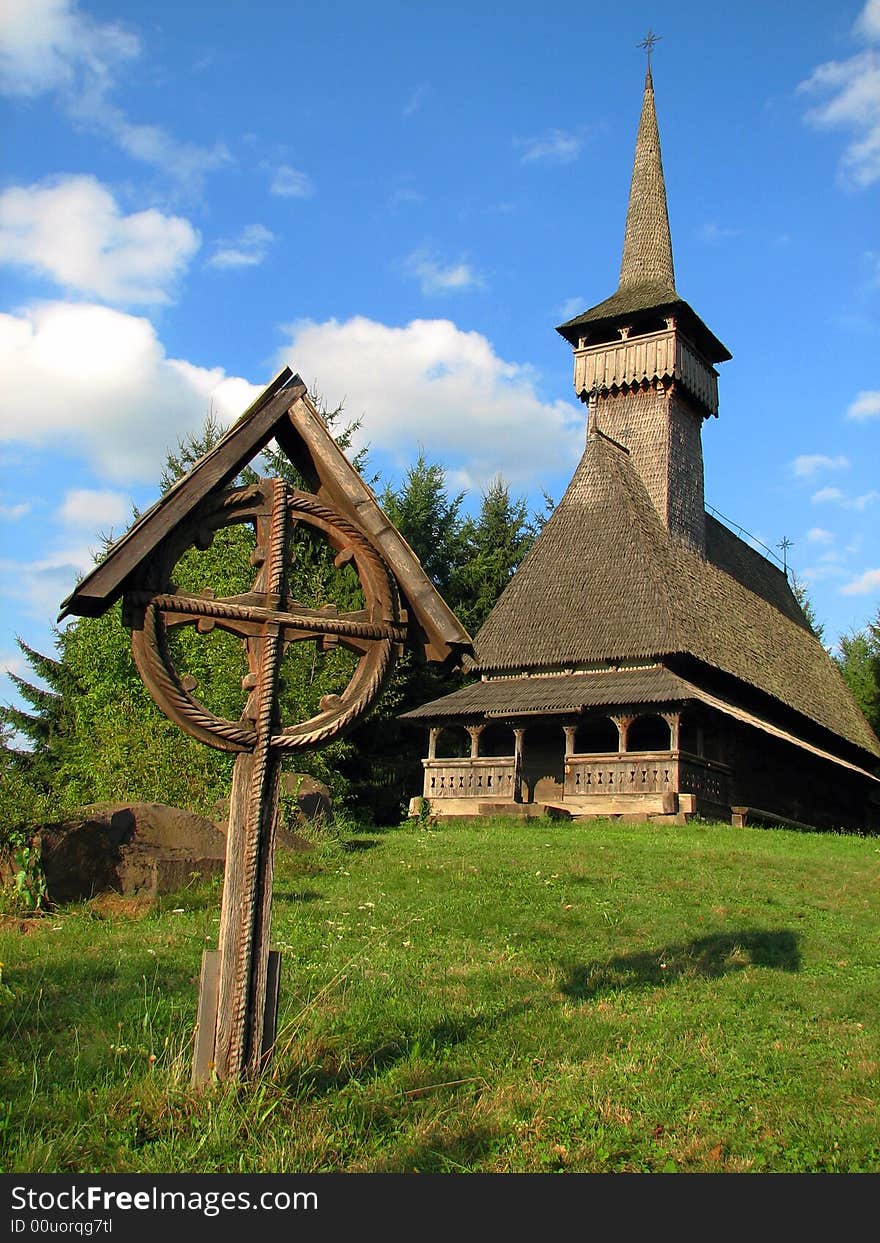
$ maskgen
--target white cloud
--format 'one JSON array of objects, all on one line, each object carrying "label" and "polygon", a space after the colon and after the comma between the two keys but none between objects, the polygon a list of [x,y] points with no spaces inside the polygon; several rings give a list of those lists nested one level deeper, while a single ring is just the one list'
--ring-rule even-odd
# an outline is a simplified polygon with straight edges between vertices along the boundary
[{"label": "white cloud", "polygon": [[[880,49],[869,47],[846,60],[825,62],[817,67],[808,78],[799,84],[798,91],[825,97],[824,102],[810,109],[806,115],[809,122],[820,128],[841,128],[849,132],[851,136],[842,158],[841,169],[844,180],[855,187],[865,187],[880,179]],[[855,23],[854,33],[870,44],[880,41],[880,7],[877,0],[869,0]]]},{"label": "white cloud", "polygon": [[422,292],[427,295],[436,295],[482,287],[484,283],[483,278],[473,270],[469,264],[463,261],[444,265],[427,251],[419,250],[412,253],[404,262],[404,270],[419,280]]},{"label": "white cloud", "polygon": [[96,532],[129,523],[132,516],[131,500],[124,494],[118,491],[86,489],[72,489],[67,492],[61,505],[58,510],[58,518],[67,526],[92,530]]},{"label": "white cloud", "polygon": [[701,228],[699,234],[701,240],[708,243],[712,243],[721,242],[730,238],[742,235],[743,231],[741,227],[723,226],[714,221],[710,221],[705,223]]},{"label": "white cloud", "polygon": [[583,140],[571,132],[556,128],[551,128],[541,135],[526,140],[516,140],[516,145],[522,148],[521,163],[545,162],[560,164],[569,163],[577,159],[583,144]]},{"label": "white cloud", "polygon": [[315,193],[315,187],[310,175],[283,163],[274,170],[274,175],[270,185],[270,192],[276,196],[298,198],[309,198]]},{"label": "white cloud", "polygon": [[793,474],[800,478],[809,478],[821,470],[839,470],[849,467],[849,460],[843,455],[832,457],[821,454],[812,454],[797,456],[792,463]]},{"label": "white cloud", "polygon": [[808,541],[825,545],[832,543],[834,539],[833,533],[825,529],[818,527],[813,527],[808,531],[807,536]]},{"label": "white cloud", "polygon": [[868,492],[852,499],[844,502],[847,506],[856,510],[862,512],[871,505],[880,500],[880,491],[872,490]]},{"label": "white cloud", "polygon": [[876,589],[880,589],[880,569],[867,569],[862,575],[841,587],[841,593],[847,595],[866,594]]},{"label": "white cloud", "polygon": [[574,317],[580,312],[586,309],[588,304],[582,296],[578,295],[565,300],[556,308],[555,315],[562,323]]},{"label": "white cloud", "polygon": [[3,0],[0,28],[0,88],[6,93],[24,96],[34,96],[44,92],[72,86],[81,73],[106,82],[120,65],[140,55],[140,45],[136,35],[117,24],[100,23],[79,12],[69,0]]},{"label": "white cloud", "polygon": [[821,564],[808,567],[800,571],[800,576],[806,581],[810,583],[818,582],[832,578],[837,578],[845,576],[845,572],[840,566],[833,563],[823,562]]},{"label": "white cloud", "polygon": [[847,417],[857,420],[862,420],[880,416],[880,390],[864,390],[859,392],[854,400],[847,409]]},{"label": "white cloud", "polygon": [[821,503],[833,501],[842,501],[844,498],[844,494],[839,488],[833,487],[824,487],[811,495],[811,501],[814,503]]},{"label": "white cloud", "polygon": [[0,90],[7,94],[33,97],[46,92],[57,92],[71,120],[107,135],[133,158],[161,169],[196,190],[205,174],[230,162],[230,154],[222,142],[208,148],[178,141],[160,126],[134,123],[111,99],[122,69],[141,54],[141,44],[136,34],[117,23],[98,22],[79,10],[73,0],[3,0],[3,19],[0,25]]},{"label": "white cloud", "polygon": [[44,557],[31,561],[0,560],[0,586],[8,591],[14,586],[17,599],[23,600],[25,612],[30,616],[41,619],[57,616],[59,605],[94,563],[96,550],[84,544],[79,544],[47,553]]},{"label": "white cloud", "polygon": [[200,245],[199,234],[186,219],[150,209],[124,216],[108,189],[90,175],[49,180],[26,187],[12,187],[0,194],[0,263],[19,265],[39,272],[69,290],[124,304],[155,304],[169,301],[169,292]]},{"label": "white cloud", "polygon": [[274,234],[262,224],[253,224],[245,227],[236,239],[229,239],[218,242],[214,253],[208,261],[208,266],[220,269],[235,269],[246,267],[257,266],[263,262],[274,239]]},{"label": "white cloud", "polygon": [[856,21],[856,29],[868,40],[880,41],[880,0],[868,0],[865,6]]},{"label": "white cloud", "polygon": [[18,652],[0,652],[0,675],[5,674],[15,674],[22,677],[27,671],[28,667],[26,659],[22,653]]},{"label": "white cloud", "polygon": [[28,514],[31,510],[32,506],[29,502],[22,502],[9,505],[5,504],[0,504],[0,519],[7,521],[17,521]]},{"label": "white cloud", "polygon": [[175,446],[180,436],[200,428],[210,404],[221,419],[236,417],[261,389],[240,379],[226,376],[221,368],[207,369],[182,360],[168,359],[150,321],[102,306],[86,304],[48,303],[16,315],[0,315],[0,369],[5,377],[0,393],[0,439],[74,452],[111,480],[155,482],[168,448]]},{"label": "white cloud", "polygon": [[287,363],[303,376],[317,378],[330,408],[344,399],[349,415],[364,418],[359,443],[368,442],[396,456],[399,465],[406,464],[421,445],[430,459],[443,462],[463,488],[481,488],[500,472],[516,487],[535,485],[573,467],[583,446],[584,418],[579,409],[563,401],[543,402],[538,393],[538,375],[527,365],[508,361],[496,355],[490,342],[480,333],[462,331],[449,320],[415,320],[403,327],[392,327],[361,316],[346,321],[302,322],[289,326],[290,342],[278,355],[277,366]]}]

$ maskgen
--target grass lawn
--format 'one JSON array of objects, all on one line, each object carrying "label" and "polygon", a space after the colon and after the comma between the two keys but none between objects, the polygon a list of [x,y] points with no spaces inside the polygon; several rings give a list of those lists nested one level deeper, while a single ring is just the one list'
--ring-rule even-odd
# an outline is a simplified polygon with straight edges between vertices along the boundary
[{"label": "grass lawn", "polygon": [[0,1165],[6,1172],[369,1172],[880,1171],[880,839],[693,823],[685,827],[491,820],[368,831],[320,843],[309,853],[278,856],[272,941],[283,953],[280,1035],[271,1072],[255,1085],[191,1091],[189,1081],[200,952],[216,945],[219,888],[200,884],[156,903],[109,897],[26,921],[5,918],[0,929],[3,989],[0,1001]]}]

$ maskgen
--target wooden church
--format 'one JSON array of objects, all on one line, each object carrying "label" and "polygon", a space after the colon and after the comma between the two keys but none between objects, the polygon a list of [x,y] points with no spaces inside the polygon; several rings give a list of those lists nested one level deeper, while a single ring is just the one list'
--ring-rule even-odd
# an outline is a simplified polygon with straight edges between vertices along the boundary
[{"label": "wooden church", "polygon": [[549,809],[574,816],[604,815],[685,819],[694,815],[862,829],[880,823],[880,745],[804,616],[784,573],[705,510],[701,436],[703,421],[718,412],[716,365],[732,356],[676,290],[652,78],[649,64],[638,130],[618,289],[611,297],[557,328],[574,349],[574,389],[589,409],[585,452],[563,498],[473,642],[472,682],[405,715],[430,730],[422,793],[433,814],[459,816]]}]

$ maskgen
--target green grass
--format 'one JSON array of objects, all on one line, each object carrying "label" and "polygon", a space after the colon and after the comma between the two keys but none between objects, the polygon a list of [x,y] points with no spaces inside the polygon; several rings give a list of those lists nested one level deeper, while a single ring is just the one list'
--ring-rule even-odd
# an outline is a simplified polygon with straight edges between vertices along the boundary
[{"label": "green grass", "polygon": [[40,920],[6,921],[0,936],[3,975],[0,1131],[2,1169],[15,1172],[418,1171],[880,1171],[880,839],[696,824],[674,827],[494,821],[362,833],[277,861],[272,941],[283,953],[280,1035],[271,1073],[257,1084],[191,1091],[189,1077],[200,951],[216,944],[219,890],[201,885],[150,906],[121,901],[72,906]]}]

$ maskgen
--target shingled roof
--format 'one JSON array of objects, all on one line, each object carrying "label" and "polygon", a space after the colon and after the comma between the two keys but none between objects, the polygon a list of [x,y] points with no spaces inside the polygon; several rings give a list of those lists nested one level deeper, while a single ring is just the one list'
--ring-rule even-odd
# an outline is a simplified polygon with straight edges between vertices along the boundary
[{"label": "shingled roof", "polygon": [[873,756],[880,756],[880,744],[857,707],[833,662],[808,626],[783,575],[744,542],[707,515],[707,560],[671,536],[662,524],[626,450],[598,431],[591,433],[582,460],[564,496],[475,639],[475,671],[501,673],[686,656],[757,691]]},{"label": "shingled roof", "polygon": [[651,72],[649,67],[646,75],[642,109],[637,136],[618,289],[611,297],[558,327],[558,331],[575,347],[587,328],[600,332],[604,326],[612,328],[623,319],[673,314],[678,317],[683,328],[710,362],[726,361],[731,354],[676,291],[666,194]]}]

